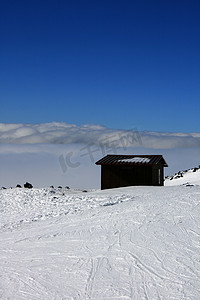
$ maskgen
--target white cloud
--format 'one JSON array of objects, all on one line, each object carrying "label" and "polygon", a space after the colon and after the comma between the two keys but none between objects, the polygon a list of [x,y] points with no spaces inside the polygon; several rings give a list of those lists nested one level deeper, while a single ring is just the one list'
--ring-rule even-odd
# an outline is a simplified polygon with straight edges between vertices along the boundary
[{"label": "white cloud", "polygon": [[95,165],[95,161],[107,154],[162,154],[170,167],[165,169],[165,173],[168,175],[178,171],[197,166],[200,164],[200,133],[178,133],[146,132],[139,132],[133,129],[132,131],[109,129],[99,125],[87,125],[81,126],[71,125],[64,123],[49,123],[47,124],[0,124],[0,164],[1,168],[0,177],[0,186],[16,186],[18,183],[22,185],[25,181],[30,181],[34,186],[39,187],[54,185],[70,186],[76,188],[96,188],[100,187],[100,167]]},{"label": "white cloud", "polygon": [[200,147],[200,133],[178,133],[156,132],[147,132],[149,131],[138,132],[137,129],[128,130],[121,130],[111,129],[98,125],[88,125],[78,126],[71,124],[51,122],[53,123],[35,124],[6,124],[0,123],[0,143],[13,144],[67,144],[76,143],[105,145],[115,147],[125,146],[130,147],[135,147],[142,146],[146,148],[161,149],[167,149],[181,147],[185,148],[190,147]]}]

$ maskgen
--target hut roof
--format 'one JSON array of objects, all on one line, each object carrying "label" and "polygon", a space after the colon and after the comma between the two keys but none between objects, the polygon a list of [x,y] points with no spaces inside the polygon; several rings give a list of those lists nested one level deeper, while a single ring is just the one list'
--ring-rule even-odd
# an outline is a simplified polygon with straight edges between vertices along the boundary
[{"label": "hut roof", "polygon": [[157,163],[162,163],[164,167],[168,167],[168,166],[162,155],[107,155],[95,163],[98,165],[124,165],[135,166],[133,165],[142,166],[146,165],[151,166],[159,164]]}]

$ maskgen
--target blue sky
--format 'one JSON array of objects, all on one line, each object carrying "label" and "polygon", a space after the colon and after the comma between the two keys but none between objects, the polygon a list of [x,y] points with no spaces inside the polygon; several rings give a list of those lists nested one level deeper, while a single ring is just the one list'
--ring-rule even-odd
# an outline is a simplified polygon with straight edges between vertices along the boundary
[{"label": "blue sky", "polygon": [[19,0],[15,1],[7,0],[0,3],[0,97],[1,101],[0,122],[11,123],[41,123],[54,121],[80,125],[85,124],[101,124],[110,128],[114,128],[179,132],[199,132],[200,96],[200,0],[164,1],[136,0],[67,1]]}]

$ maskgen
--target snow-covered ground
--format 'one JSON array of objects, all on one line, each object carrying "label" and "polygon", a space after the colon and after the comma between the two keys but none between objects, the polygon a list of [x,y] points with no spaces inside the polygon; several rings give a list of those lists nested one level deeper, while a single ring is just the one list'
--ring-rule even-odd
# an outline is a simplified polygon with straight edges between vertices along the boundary
[{"label": "snow-covered ground", "polygon": [[167,186],[184,185],[200,185],[200,168],[198,167],[199,168],[194,168],[183,171],[181,171],[172,176],[168,176],[165,181],[165,185]]},{"label": "snow-covered ground", "polygon": [[200,191],[199,186],[166,186],[164,187],[130,187],[110,190],[85,192],[62,189],[9,189],[0,191],[0,299],[25,300],[56,300],[89,299],[93,300],[106,299],[116,300],[120,299],[179,300],[200,300]]}]

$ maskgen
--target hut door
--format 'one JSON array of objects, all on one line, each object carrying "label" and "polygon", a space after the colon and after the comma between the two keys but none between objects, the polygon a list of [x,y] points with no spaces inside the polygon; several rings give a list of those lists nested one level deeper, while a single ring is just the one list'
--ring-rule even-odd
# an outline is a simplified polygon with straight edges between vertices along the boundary
[{"label": "hut door", "polygon": [[158,183],[160,186],[161,182],[161,171],[162,170],[158,169]]}]

